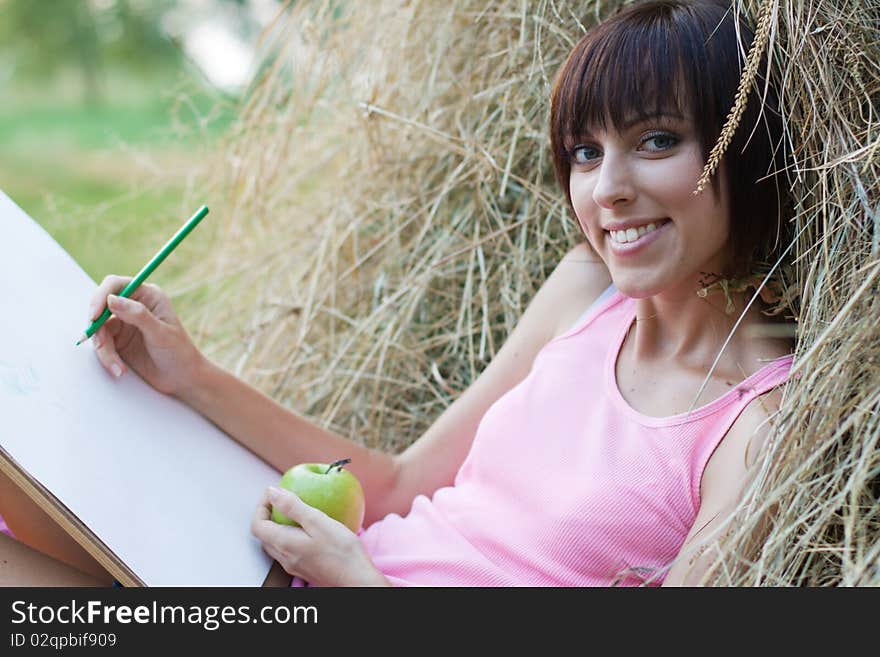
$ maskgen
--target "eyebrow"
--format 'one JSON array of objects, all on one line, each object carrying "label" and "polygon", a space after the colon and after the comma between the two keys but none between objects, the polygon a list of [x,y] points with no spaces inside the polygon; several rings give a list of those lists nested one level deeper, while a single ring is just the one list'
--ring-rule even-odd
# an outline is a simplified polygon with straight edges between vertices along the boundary
[{"label": "eyebrow", "polygon": [[[620,124],[620,131],[624,132],[639,124],[650,121],[661,119],[673,119],[682,121],[686,118],[677,113],[669,112],[663,112],[659,114],[645,117],[631,117]],[[592,132],[586,128],[579,133],[579,137],[592,137]]]},{"label": "eyebrow", "polygon": [[641,123],[664,118],[669,119],[684,120],[684,117],[677,113],[663,112],[662,114],[644,117],[633,117],[623,122],[620,126],[622,130],[627,130]]}]

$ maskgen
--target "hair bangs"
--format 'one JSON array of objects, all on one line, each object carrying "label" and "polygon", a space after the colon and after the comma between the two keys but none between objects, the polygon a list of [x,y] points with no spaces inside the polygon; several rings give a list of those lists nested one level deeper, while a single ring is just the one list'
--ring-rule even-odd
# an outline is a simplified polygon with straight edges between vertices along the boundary
[{"label": "hair bangs", "polygon": [[[737,95],[745,55],[754,40],[754,29],[731,9],[730,0],[645,0],[627,6],[585,34],[572,50],[557,75],[551,96],[550,139],[557,180],[574,214],[569,185],[571,172],[570,150],[596,130],[624,132],[632,121],[651,119],[664,114],[676,114],[690,122],[701,146],[703,161],[707,162]],[[761,72],[766,68],[766,57],[762,57],[749,99],[717,170],[723,173],[710,179],[710,190],[718,195],[722,178],[730,192],[729,208],[737,227],[729,240],[732,257],[730,272],[747,275],[754,262],[768,260],[787,239],[776,234],[788,232],[788,225],[781,220],[791,203],[779,173],[785,170],[786,153],[779,146],[783,133],[778,94]]]},{"label": "hair bangs", "polygon": [[610,127],[622,132],[630,121],[650,119],[665,114],[685,116],[694,111],[689,102],[690,90],[686,88],[688,58],[679,39],[662,21],[652,21],[631,30],[613,30],[597,36],[583,52],[581,65],[571,67],[571,73],[579,72],[577,78],[564,86],[565,92],[560,99],[559,114],[561,120],[559,137],[566,146],[597,128],[603,130]]},{"label": "hair bangs", "polygon": [[[693,121],[705,161],[720,132],[723,115],[732,102],[738,80],[737,69],[726,64],[738,54],[727,38],[712,35],[726,14],[722,4],[711,2],[689,4],[672,0],[661,0],[631,6],[588,32],[574,48],[559,72],[551,99],[550,137],[559,181],[568,196],[568,150],[592,131],[612,128],[621,133],[632,122],[670,115]],[[709,185],[714,192],[718,192],[714,178]]]}]

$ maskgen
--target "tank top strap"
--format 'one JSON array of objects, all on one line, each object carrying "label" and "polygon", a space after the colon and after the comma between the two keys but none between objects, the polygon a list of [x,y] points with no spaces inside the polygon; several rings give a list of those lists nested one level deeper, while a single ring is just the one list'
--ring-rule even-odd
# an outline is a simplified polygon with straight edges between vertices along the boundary
[{"label": "tank top strap", "polygon": [[724,397],[732,398],[733,402],[726,405],[728,412],[732,411],[735,419],[749,403],[759,396],[784,383],[788,380],[793,358],[792,353],[769,361],[763,367],[741,382]]},{"label": "tank top strap", "polygon": [[793,360],[793,354],[788,354],[768,362],[758,373],[762,375],[757,380],[752,382],[752,395],[757,396],[765,393],[788,380]]},{"label": "tank top strap", "polygon": [[736,421],[753,400],[787,381],[793,360],[793,355],[786,355],[771,361],[757,372],[742,382],[725,396],[732,399],[714,414],[702,418],[691,427],[698,437],[697,446],[693,461],[692,494],[695,505],[699,505],[702,475],[714,451],[728,433]]},{"label": "tank top strap", "polygon": [[589,305],[572,325],[563,333],[556,338],[557,340],[571,335],[582,329],[591,319],[602,312],[608,301],[617,291],[616,287],[612,283]]}]

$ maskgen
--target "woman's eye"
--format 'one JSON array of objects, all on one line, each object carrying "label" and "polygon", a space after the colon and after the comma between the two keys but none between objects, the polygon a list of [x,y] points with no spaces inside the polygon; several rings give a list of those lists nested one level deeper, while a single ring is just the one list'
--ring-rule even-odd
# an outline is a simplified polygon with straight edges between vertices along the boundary
[{"label": "woman's eye", "polygon": [[570,150],[570,158],[573,164],[587,164],[599,156],[599,151],[595,148],[589,146],[579,145]]},{"label": "woman's eye", "polygon": [[661,151],[670,148],[678,143],[678,138],[670,134],[664,133],[657,133],[647,136],[642,142],[643,145],[653,143],[653,146],[648,149],[651,150]]}]

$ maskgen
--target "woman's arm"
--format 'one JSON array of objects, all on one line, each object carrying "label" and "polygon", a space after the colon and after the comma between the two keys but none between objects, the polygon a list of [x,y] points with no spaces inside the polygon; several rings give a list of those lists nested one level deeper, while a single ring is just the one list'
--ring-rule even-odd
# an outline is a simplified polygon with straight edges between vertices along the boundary
[{"label": "woman's arm", "polygon": [[567,330],[583,312],[612,283],[607,268],[585,242],[567,253],[536,294],[500,350],[480,375],[445,411],[425,433],[399,455],[399,476],[392,495],[383,507],[381,512],[407,513],[417,494],[432,495],[438,488],[451,485],[469,451],[479,423],[490,406],[527,375],[538,352],[548,341]]},{"label": "woman's arm", "polygon": [[734,423],[711,457],[705,469],[701,484],[701,503],[696,519],[666,577],[662,586],[701,586],[709,568],[718,555],[711,545],[719,538],[719,529],[735,510],[743,493],[756,474],[756,457],[770,433],[771,428],[767,420],[779,407],[782,392],[777,388],[758,397],[749,403]]},{"label": "woman's arm", "polygon": [[395,456],[368,448],[320,427],[283,406],[250,385],[205,359],[199,367],[192,386],[185,392],[179,395],[182,400],[275,468],[282,472],[296,464],[306,462],[331,462],[344,458],[353,459],[347,467],[357,476],[364,489],[366,504],[365,527],[383,515],[383,500],[389,497],[396,484],[399,465]]},{"label": "woman's arm", "polygon": [[536,295],[500,351],[479,377],[434,423],[419,439],[397,456],[366,448],[320,427],[290,411],[254,388],[207,361],[202,364],[193,385],[180,395],[184,401],[280,471],[300,462],[330,462],[347,456],[352,459],[349,469],[361,480],[367,501],[364,527],[392,512],[405,516],[417,494],[430,495],[440,487],[451,485],[470,448],[477,426],[489,406],[527,375],[536,354],[545,343],[566,329],[611,282],[607,269],[586,244],[581,244],[566,255]]},{"label": "woman's arm", "polygon": [[[480,376],[413,445],[398,456],[365,447],[314,424],[206,359],[193,345],[164,292],[152,285],[141,286],[138,299],[109,298],[110,307],[115,315],[94,338],[100,363],[117,377],[124,374],[123,360],[160,391],[176,396],[281,472],[300,462],[330,462],[350,457],[350,468],[363,485],[366,501],[365,527],[392,512],[405,515],[417,494],[429,495],[442,486],[450,485],[468,452],[480,420],[491,404],[525,377],[540,347],[569,326],[610,283],[609,271],[584,242],[567,254],[538,292],[504,345]],[[98,313],[108,295],[118,291],[129,279],[112,276],[106,278],[93,297],[92,314]]]},{"label": "woman's arm", "polygon": [[90,306],[90,317],[96,317],[106,303],[114,314],[92,339],[97,357],[107,372],[118,379],[130,367],[157,390],[181,399],[257,455],[282,472],[300,462],[331,462],[344,458],[352,458],[352,470],[362,482],[368,501],[383,500],[394,486],[397,474],[397,462],[392,456],[368,449],[324,429],[291,412],[254,388],[208,361],[191,340],[165,292],[153,284],[141,285],[129,299],[114,296],[132,280],[127,277],[107,276],[94,293]]}]

